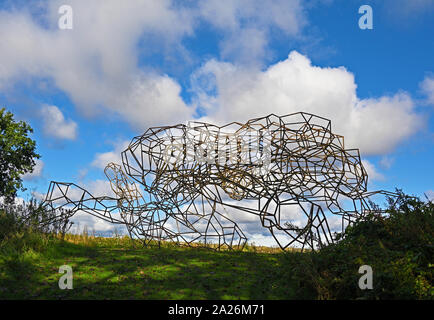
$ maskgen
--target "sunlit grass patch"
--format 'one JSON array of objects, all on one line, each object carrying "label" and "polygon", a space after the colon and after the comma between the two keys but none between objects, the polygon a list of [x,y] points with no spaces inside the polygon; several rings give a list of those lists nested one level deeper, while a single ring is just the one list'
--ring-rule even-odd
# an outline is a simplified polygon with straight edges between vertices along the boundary
[{"label": "sunlit grass patch", "polygon": [[[230,251],[217,252],[206,248],[190,248],[162,243],[158,246],[144,247],[137,241],[126,238],[101,238],[92,236],[66,235],[63,241],[55,238],[50,241],[45,249],[40,252],[30,250],[25,254],[26,263],[18,261],[21,266],[22,276],[15,274],[14,266],[0,265],[1,275],[7,275],[0,280],[0,297],[7,299],[149,299],[226,299],[279,298],[283,299],[289,297],[273,292],[273,282],[279,282],[279,276],[274,270],[279,267],[279,254],[262,253],[246,250],[242,252]],[[58,269],[63,264],[70,265],[73,270],[74,290],[60,290],[58,286],[59,278],[63,275],[58,273]],[[265,276],[269,282],[262,280]]]}]

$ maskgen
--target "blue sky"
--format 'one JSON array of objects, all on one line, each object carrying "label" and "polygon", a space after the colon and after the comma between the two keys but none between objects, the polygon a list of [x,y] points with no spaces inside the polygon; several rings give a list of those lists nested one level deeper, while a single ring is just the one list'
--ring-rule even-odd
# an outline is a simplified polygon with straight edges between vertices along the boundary
[{"label": "blue sky", "polygon": [[[432,159],[434,155],[434,2],[429,0],[396,0],[368,1],[346,0],[194,1],[58,1],[0,1],[0,105],[32,125],[41,159],[34,173],[25,177],[26,192],[22,197],[45,194],[50,180],[77,182],[99,195],[110,191],[103,173],[105,163],[115,160],[132,137],[144,132],[150,126],[169,125],[200,118],[222,123],[249,118],[274,112],[280,114],[305,111],[329,118],[336,132],[345,136],[349,146],[359,148],[370,176],[369,188],[373,190],[402,188],[408,194],[434,196]],[[73,30],[60,30],[58,8],[67,3],[73,10]],[[373,29],[359,29],[359,6],[369,4],[373,11]]]}]

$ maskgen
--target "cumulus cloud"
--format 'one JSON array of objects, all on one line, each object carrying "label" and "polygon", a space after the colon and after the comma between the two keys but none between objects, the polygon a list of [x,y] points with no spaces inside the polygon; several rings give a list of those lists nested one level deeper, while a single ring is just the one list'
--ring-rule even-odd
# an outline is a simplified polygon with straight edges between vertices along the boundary
[{"label": "cumulus cloud", "polygon": [[117,105],[121,105],[124,107],[118,111],[132,126],[138,129],[142,129],[154,125],[165,123],[171,123],[182,122],[191,119],[195,111],[193,108],[186,105],[180,95],[181,91],[180,85],[174,80],[166,75],[162,76],[155,75],[140,78],[132,84],[131,88],[123,95],[117,97],[113,97],[113,101],[117,101]]},{"label": "cumulus cloud", "polygon": [[272,0],[268,1],[234,0],[223,1],[217,0],[209,0],[207,1],[201,1],[199,5],[200,16],[206,21],[218,29],[223,31],[224,35],[223,39],[220,44],[221,48],[221,55],[223,59],[230,59],[245,64],[256,64],[262,62],[268,52],[267,47],[270,34],[273,29],[278,30],[289,36],[296,36],[300,34],[307,21],[302,2],[298,0]]},{"label": "cumulus cloud", "polygon": [[381,181],[385,179],[384,175],[380,173],[377,169],[374,164],[373,164],[369,161],[365,159],[363,159],[362,162],[364,168],[366,169],[368,176],[369,181],[376,180]]},{"label": "cumulus cloud", "polygon": [[434,105],[434,76],[426,76],[424,80],[421,82],[420,86],[423,92],[426,96],[427,103]]},{"label": "cumulus cloud", "polygon": [[211,60],[202,66],[192,77],[192,86],[196,96],[196,103],[207,114],[207,118],[222,123],[236,120],[241,121],[271,113],[282,115],[302,111],[316,114],[332,120],[332,129],[335,133],[345,135],[346,148],[359,148],[363,154],[385,154],[393,150],[396,145],[417,131],[423,124],[423,120],[414,110],[414,102],[407,93],[400,92],[393,95],[367,99],[357,98],[354,75],[343,67],[334,68],[313,66],[308,58],[293,50],[287,59],[279,62],[262,71],[252,68],[245,68],[226,62]]},{"label": "cumulus cloud", "polygon": [[434,201],[434,192],[433,190],[429,190],[425,192],[425,194],[428,198],[430,201]]},{"label": "cumulus cloud", "polygon": [[238,62],[262,60],[267,50],[269,33],[274,27],[289,36],[297,36],[305,23],[302,3],[298,0],[282,0],[262,1],[232,0],[223,2],[212,0],[202,1],[196,4],[167,0],[155,0],[151,1],[131,0],[125,3],[114,0],[98,0],[92,1],[72,0],[67,3],[73,8],[73,30],[62,30],[58,29],[59,7],[64,4],[63,0],[54,0],[47,2],[28,5],[30,9],[22,8],[18,10],[0,11],[0,89],[12,88],[15,82],[27,79],[51,79],[54,85],[69,96],[81,113],[86,116],[104,115],[119,116],[136,128],[141,129],[166,122],[188,120],[194,115],[194,109],[185,104],[181,97],[181,87],[174,79],[155,70],[150,66],[139,66],[139,61],[157,52],[167,60],[185,54],[187,61],[189,53],[182,45],[182,39],[194,35],[195,29],[204,23],[214,26],[222,36],[221,51],[223,57],[239,57]]},{"label": "cumulus cloud", "polygon": [[96,154],[92,163],[92,166],[102,169],[104,169],[107,165],[108,164],[112,162],[117,164],[121,164],[122,163],[121,152],[125,150],[128,146],[130,142],[131,141],[122,141],[114,144],[114,150],[103,153],[98,153]]},{"label": "cumulus cloud", "polygon": [[[90,2],[74,0],[68,3],[74,10],[73,30],[58,30],[57,23],[59,16],[57,11],[63,1],[52,1],[46,4],[47,13],[44,18],[48,26],[43,26],[32,16],[24,10],[18,11],[0,11],[0,88],[7,90],[14,82],[29,78],[45,78],[52,79],[55,86],[70,96],[83,115],[88,116],[110,112],[119,115],[134,126],[142,128],[163,121],[173,119],[174,110],[179,115],[185,113],[186,118],[191,117],[191,113],[180,97],[180,87],[175,81],[166,76],[138,69],[138,42],[149,40],[153,44],[170,47],[180,43],[182,37],[192,32],[192,15],[185,14],[185,10],[175,10],[171,1],[146,1],[132,0],[127,3],[112,0]],[[70,131],[64,135],[70,137]]]},{"label": "cumulus cloud", "polygon": [[52,137],[56,139],[69,140],[75,140],[77,136],[77,130],[78,126],[74,121],[70,120],[66,120],[63,114],[58,107],[54,106],[44,106],[41,110],[41,115],[43,120],[44,126],[43,131],[47,136]]}]

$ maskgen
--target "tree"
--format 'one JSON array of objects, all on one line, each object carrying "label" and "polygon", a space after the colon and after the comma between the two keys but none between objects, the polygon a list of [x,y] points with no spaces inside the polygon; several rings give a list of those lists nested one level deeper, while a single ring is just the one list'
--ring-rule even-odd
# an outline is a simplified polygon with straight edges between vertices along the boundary
[{"label": "tree", "polygon": [[35,152],[36,144],[32,139],[27,136],[34,131],[27,123],[22,121],[16,122],[13,117],[12,113],[2,108],[0,111],[0,196],[4,197],[6,201],[10,202],[15,198],[18,190],[22,191],[27,190],[23,187],[22,180],[22,175],[26,173],[32,173],[35,165],[35,159],[39,159],[40,155]]}]

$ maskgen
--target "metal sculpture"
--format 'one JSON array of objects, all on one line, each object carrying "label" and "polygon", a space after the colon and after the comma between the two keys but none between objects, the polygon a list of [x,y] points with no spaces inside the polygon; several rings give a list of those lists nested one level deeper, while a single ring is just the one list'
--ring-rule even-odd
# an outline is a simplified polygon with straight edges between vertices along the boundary
[{"label": "metal sculpture", "polygon": [[153,241],[167,241],[188,245],[200,243],[218,249],[242,249],[248,239],[232,217],[242,214],[256,215],[264,228],[268,229],[282,250],[295,245],[303,249],[314,249],[334,241],[329,220],[339,215],[342,232],[347,225],[375,210],[369,202],[369,197],[375,194],[394,195],[385,191],[367,192],[367,174],[362,164],[358,149],[344,149],[344,137],[332,133],[330,120],[310,114],[300,112],[284,116],[271,115],[250,120],[245,123],[235,122],[222,126],[201,122],[149,128],[143,135],[134,138],[126,150],[122,152],[123,167],[113,163],[107,165],[105,172],[116,197],[94,197],[87,191],[72,183],[51,182],[44,204],[47,210],[55,211],[59,208],[68,208],[71,216],[80,210],[110,222],[126,225],[131,238],[142,239],[144,244],[149,244]]}]

